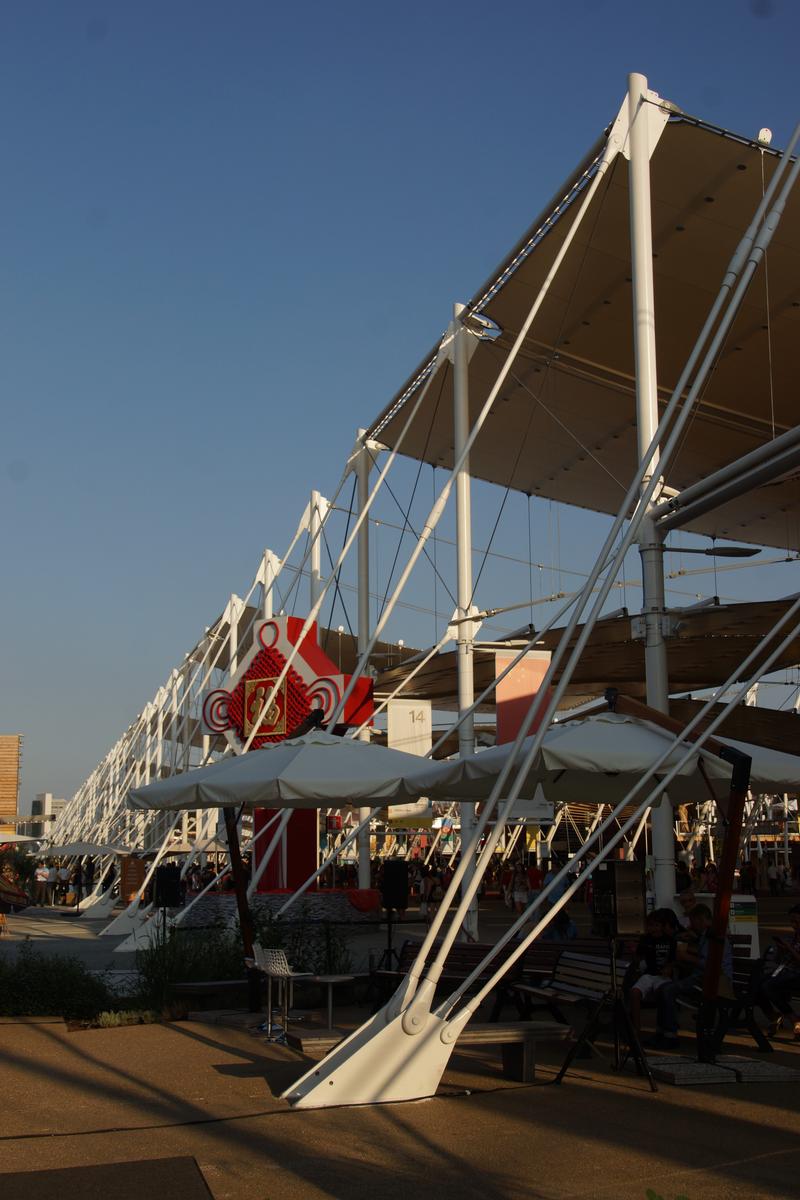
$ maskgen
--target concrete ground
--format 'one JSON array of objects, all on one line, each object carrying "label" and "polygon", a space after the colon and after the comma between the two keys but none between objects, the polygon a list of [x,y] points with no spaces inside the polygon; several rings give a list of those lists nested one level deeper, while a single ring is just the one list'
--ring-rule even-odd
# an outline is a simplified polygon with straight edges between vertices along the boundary
[{"label": "concrete ground", "polygon": [[22,912],[8,916],[8,932],[1,946],[8,951],[27,939],[42,952],[78,957],[90,970],[133,970],[135,963],[135,953],[116,954],[113,949],[126,939],[121,936],[99,936],[101,930],[109,924],[109,918],[95,919],[85,916],[77,917],[71,908],[50,906],[38,908],[30,907]]},{"label": "concrete ground", "polygon": [[[547,1053],[534,1086],[507,1085],[492,1051],[454,1056],[436,1099],[409,1104],[302,1112],[289,1110],[278,1094],[301,1073],[308,1060],[241,1030],[194,1022],[69,1033],[61,1021],[0,1022],[0,1094],[3,1098],[0,1173],[179,1156],[194,1156],[216,1200],[307,1200],[328,1197],[368,1200],[434,1196],[456,1200],[589,1197],[644,1200],[648,1188],[666,1200],[787,1197],[800,1194],[800,1140],[797,1135],[800,1090],[795,1083],[727,1084],[706,1088],[662,1086],[654,1096],[634,1074],[616,1076],[596,1060],[580,1066],[560,1087],[549,1087],[559,1055]],[[800,1066],[800,1047],[788,1046],[771,1057]]]},{"label": "concrete ground", "polygon": [[[487,1047],[454,1055],[434,1100],[369,1108],[292,1111],[278,1096],[310,1062],[241,1028],[212,1024],[208,1020],[70,1033],[60,1019],[0,1020],[0,1194],[3,1174],[189,1155],[197,1162],[215,1200],[407,1199],[434,1196],[445,1200],[592,1197],[645,1200],[649,1188],[665,1200],[704,1200],[780,1198],[800,1195],[800,1088],[793,1082],[676,1087],[663,1084],[655,1096],[632,1071],[617,1075],[599,1059],[580,1063],[560,1087],[549,1086],[564,1050],[556,1045],[542,1048],[535,1085],[511,1084],[500,1075],[498,1050]],[[783,1037],[772,1056],[760,1056],[747,1039],[733,1038],[730,1051],[800,1069],[800,1044]],[[367,1013],[340,1012],[356,1021]],[[778,908],[769,923],[781,924]]]}]

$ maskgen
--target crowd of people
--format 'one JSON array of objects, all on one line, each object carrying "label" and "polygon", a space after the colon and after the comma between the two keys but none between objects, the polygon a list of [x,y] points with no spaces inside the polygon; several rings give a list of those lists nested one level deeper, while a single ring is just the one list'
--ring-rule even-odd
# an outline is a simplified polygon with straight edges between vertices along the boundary
[{"label": "crowd of people", "polygon": [[81,861],[71,862],[66,859],[42,859],[37,862],[33,875],[31,894],[32,903],[37,906],[78,905],[83,897],[94,887],[95,867],[92,857]]},{"label": "crowd of people", "polygon": [[[646,931],[636,946],[623,985],[634,1027],[639,1030],[643,1005],[655,1006],[658,1026],[651,1047],[670,1050],[679,1046],[677,1008],[682,998],[698,995],[711,943],[712,909],[700,896],[716,894],[719,884],[716,864],[683,857],[676,865],[676,910],[661,907],[647,916]],[[755,1001],[767,1019],[770,1037],[787,1024],[800,1040],[800,1022],[793,1006],[793,997],[800,996],[800,903],[788,910],[791,937],[775,936],[763,957],[757,962],[751,986]],[[495,855],[481,882],[481,892],[495,892],[516,916],[526,912],[547,885],[555,884],[531,919],[536,921],[561,899],[570,883],[570,873],[555,882],[563,866],[555,855],[541,864],[533,854],[505,860]],[[88,856],[82,860],[39,859],[28,886],[31,902],[38,906],[77,905],[96,883],[95,861]],[[418,902],[420,915],[430,922],[445,897],[460,857],[434,855],[428,863],[418,857],[407,860],[410,903]],[[779,897],[792,887],[791,876],[775,863],[742,860],[738,872],[738,891],[745,894],[762,891]],[[194,863],[181,873],[182,902],[208,890],[228,892],[234,887],[230,873],[207,861]],[[577,927],[564,904],[547,927],[542,938],[563,941],[577,937]],[[733,960],[729,938],[724,939],[719,995],[733,997]],[[344,864],[320,884],[338,888],[359,886],[356,864]],[[380,890],[385,861],[376,857],[371,864],[371,887]],[[575,900],[592,905],[591,879],[576,893]],[[249,855],[242,862],[248,879],[252,868]],[[114,881],[107,867],[103,882],[106,887]],[[578,863],[572,862],[571,871],[578,871]]]},{"label": "crowd of people", "polygon": [[[734,886],[737,891],[743,894],[780,896],[792,891],[794,881],[790,865],[778,863],[775,859],[764,856],[757,856],[749,859],[742,858],[737,871]],[[676,891],[681,892],[690,888],[697,892],[715,894],[718,888],[718,868],[711,859],[701,864],[693,857],[688,861],[681,859],[676,866]]]}]

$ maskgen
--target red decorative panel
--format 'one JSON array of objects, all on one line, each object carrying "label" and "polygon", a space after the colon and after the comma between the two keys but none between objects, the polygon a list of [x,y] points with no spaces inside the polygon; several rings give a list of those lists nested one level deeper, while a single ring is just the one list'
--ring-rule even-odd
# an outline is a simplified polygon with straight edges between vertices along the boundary
[{"label": "red decorative panel", "polygon": [[[258,623],[250,652],[244,652],[228,689],[216,689],[205,694],[202,711],[204,731],[223,735],[237,752],[248,740],[255,725],[258,730],[250,745],[254,749],[284,740],[315,709],[321,710],[324,724],[329,722],[352,678],[339,670],[318,645],[316,624],[311,626],[302,644],[300,638],[304,623],[302,618],[282,616]],[[285,851],[278,846],[259,882],[259,891],[296,890],[317,868],[319,850],[318,809],[295,811],[287,824]],[[339,720],[342,725],[357,726],[370,719],[373,711],[373,681],[368,677],[358,677]],[[297,654],[262,719],[264,707],[295,648]],[[261,861],[273,836],[268,832],[255,844],[255,864]],[[276,810],[260,809],[253,814],[256,833],[262,828]]]},{"label": "red decorative panel", "polygon": [[[229,723],[236,731],[241,741],[245,742],[287,660],[275,649],[262,649],[257,653],[228,699],[227,712]],[[308,688],[298,673],[291,666],[286,678],[272,705],[273,711],[267,714],[251,744],[254,750],[265,744],[281,741],[309,715],[311,708]]]}]

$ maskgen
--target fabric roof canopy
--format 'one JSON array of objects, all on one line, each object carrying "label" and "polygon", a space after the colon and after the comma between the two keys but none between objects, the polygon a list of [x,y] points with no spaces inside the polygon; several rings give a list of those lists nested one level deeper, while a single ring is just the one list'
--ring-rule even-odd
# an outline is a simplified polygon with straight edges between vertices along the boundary
[{"label": "fabric roof canopy", "polygon": [[[602,184],[469,458],[473,476],[532,494],[608,513],[616,512],[637,464],[627,162],[620,154]],[[753,214],[778,158],[762,146],[683,116],[672,117],[651,159],[651,174],[658,370],[661,402],[665,404],[699,332],[734,251]],[[800,329],[800,193],[795,189],[769,250],[767,290],[764,265],[758,270],[665,482],[680,490],[796,425],[795,365]],[[467,307],[494,320],[503,331],[498,340],[478,343],[469,366],[470,411],[476,417],[573,220],[582,186],[583,166],[551,209],[546,210]],[[686,526],[696,532],[797,550],[800,524],[798,480],[793,474],[732,501]],[[441,365],[426,398],[400,452],[445,468],[453,465],[452,366]],[[367,435],[393,447],[436,354],[432,351],[374,423]]]}]

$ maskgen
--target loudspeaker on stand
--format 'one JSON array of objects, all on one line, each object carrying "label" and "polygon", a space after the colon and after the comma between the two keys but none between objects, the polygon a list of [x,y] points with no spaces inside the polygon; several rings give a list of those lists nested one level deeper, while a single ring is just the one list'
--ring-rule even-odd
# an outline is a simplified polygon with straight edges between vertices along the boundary
[{"label": "loudspeaker on stand", "polygon": [[408,907],[409,894],[408,863],[403,859],[387,859],[384,863],[381,887],[382,903],[384,908],[388,910],[393,909],[403,911]]},{"label": "loudspeaker on stand", "polygon": [[646,920],[646,904],[644,866],[641,861],[610,860],[599,864],[593,874],[593,932],[601,936],[616,937],[636,936],[644,933]]},{"label": "loudspeaker on stand", "polygon": [[154,879],[153,895],[155,908],[174,908],[181,906],[181,889],[180,868],[175,865],[164,865],[156,868]]}]

